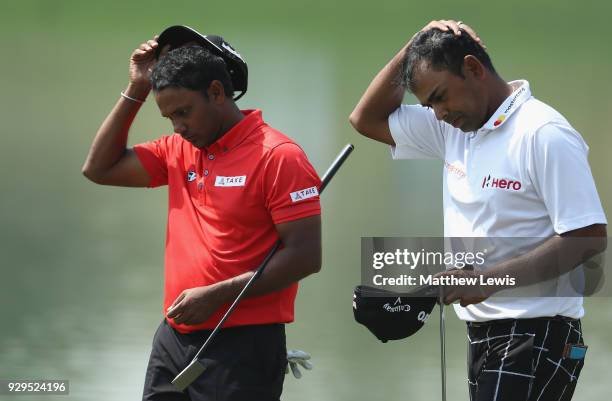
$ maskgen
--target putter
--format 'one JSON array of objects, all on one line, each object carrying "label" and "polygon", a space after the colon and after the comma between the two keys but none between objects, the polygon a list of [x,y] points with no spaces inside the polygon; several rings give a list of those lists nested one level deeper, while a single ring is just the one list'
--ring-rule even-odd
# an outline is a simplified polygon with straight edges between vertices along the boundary
[{"label": "putter", "polygon": [[[445,337],[445,320],[444,305],[442,297],[440,300],[440,336],[441,358],[441,389],[442,401],[446,401],[446,360]],[[442,290],[440,293],[442,294]]]},{"label": "putter", "polygon": [[[439,295],[440,315],[439,313],[440,340],[441,362],[441,389],[442,401],[446,401],[446,358],[445,335],[445,324],[444,297],[444,287],[440,285]],[[474,270],[473,265],[467,265],[463,269],[470,270]]]},{"label": "putter", "polygon": [[[208,337],[203,345],[188,366],[182,371],[172,380],[172,384],[181,391],[185,389],[205,371],[205,367],[199,359],[221,328],[223,324],[233,311],[251,285],[262,273],[270,260],[282,243],[279,239],[271,249],[263,261],[238,295],[219,322]],[[319,190],[320,195],[355,147],[351,144],[347,144],[342,150],[328,169],[323,176]]]}]

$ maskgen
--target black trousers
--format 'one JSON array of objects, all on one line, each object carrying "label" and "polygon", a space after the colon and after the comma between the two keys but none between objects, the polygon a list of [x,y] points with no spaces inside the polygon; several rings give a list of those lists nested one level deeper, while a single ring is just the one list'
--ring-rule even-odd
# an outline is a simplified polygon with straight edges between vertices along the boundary
[{"label": "black trousers", "polygon": [[567,357],[564,352],[566,344],[583,344],[582,328],[579,320],[558,316],[549,318],[499,320],[481,323],[468,323],[468,378],[471,401],[567,401],[571,400],[584,360]]},{"label": "black trousers", "polygon": [[146,373],[143,395],[143,401],[275,401],[280,399],[287,362],[284,324],[257,325],[234,327],[220,330],[201,359],[206,368],[202,375],[183,392],[178,391],[171,383],[174,377],[189,364],[212,330],[204,330],[186,334],[182,334],[174,330],[164,319],[155,333],[149,362]]}]

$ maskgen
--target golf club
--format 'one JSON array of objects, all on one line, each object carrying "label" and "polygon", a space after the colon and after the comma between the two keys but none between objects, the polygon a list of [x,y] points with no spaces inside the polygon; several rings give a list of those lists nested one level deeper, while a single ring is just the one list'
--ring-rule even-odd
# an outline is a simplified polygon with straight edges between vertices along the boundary
[{"label": "golf club", "polygon": [[[172,381],[176,388],[182,391],[186,388],[204,372],[205,367],[199,360],[200,357],[214,338],[226,320],[231,314],[237,305],[251,285],[262,273],[270,260],[282,243],[279,239],[271,249],[263,261],[238,295],[222,318],[208,337],[203,345],[188,366],[175,377]],[[351,144],[347,144],[339,154],[324,175],[319,188],[319,194],[321,193],[350,154],[355,147]]]},{"label": "golf club", "polygon": [[442,295],[442,291],[440,291],[440,336],[441,358],[441,383],[442,401],[446,401],[446,360],[445,337],[445,317],[444,304]]},{"label": "golf club", "polygon": [[[440,285],[439,294],[439,301],[440,309],[439,320],[440,340],[441,362],[441,396],[442,401],[446,401],[446,358],[445,335],[445,326],[444,293],[444,287]],[[466,265],[463,269],[473,271],[474,269],[472,265]]]}]

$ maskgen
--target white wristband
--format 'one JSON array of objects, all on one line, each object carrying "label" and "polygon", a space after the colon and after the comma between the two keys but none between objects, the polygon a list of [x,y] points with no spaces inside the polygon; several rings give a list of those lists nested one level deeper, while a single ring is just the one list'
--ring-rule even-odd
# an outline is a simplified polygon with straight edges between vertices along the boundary
[{"label": "white wristband", "polygon": [[127,95],[122,91],[121,93],[120,91],[121,96],[124,98],[140,104],[142,104],[146,101],[134,98],[133,98]]}]

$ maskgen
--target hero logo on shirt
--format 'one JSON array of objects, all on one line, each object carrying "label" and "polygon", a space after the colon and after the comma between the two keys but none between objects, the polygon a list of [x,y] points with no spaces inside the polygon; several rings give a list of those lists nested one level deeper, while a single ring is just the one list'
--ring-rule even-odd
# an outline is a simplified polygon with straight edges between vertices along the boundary
[{"label": "hero logo on shirt", "polygon": [[520,181],[516,180],[501,178],[495,178],[490,175],[484,177],[482,183],[482,188],[495,188],[509,190],[514,191],[518,191],[522,188],[522,184]]},{"label": "hero logo on shirt", "polygon": [[296,202],[317,196],[319,195],[318,190],[316,186],[300,190],[293,192],[289,193],[292,200],[292,202]]},{"label": "hero logo on shirt", "polygon": [[215,187],[230,187],[245,186],[247,175],[241,176],[217,176],[215,182]]}]

